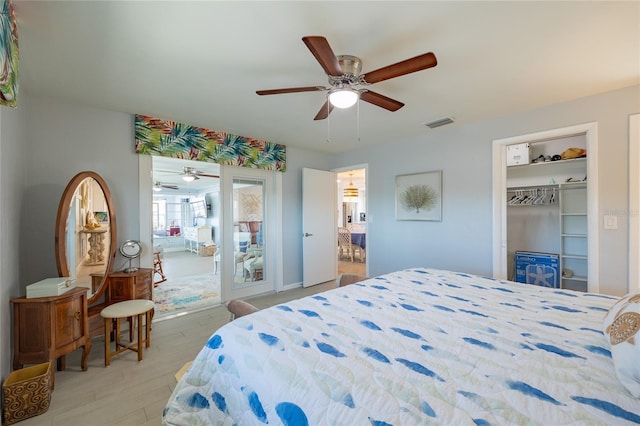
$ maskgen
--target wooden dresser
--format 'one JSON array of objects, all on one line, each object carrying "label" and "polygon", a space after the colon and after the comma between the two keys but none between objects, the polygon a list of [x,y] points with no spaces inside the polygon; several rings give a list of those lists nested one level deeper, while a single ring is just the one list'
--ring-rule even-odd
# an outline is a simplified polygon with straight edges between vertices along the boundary
[{"label": "wooden dresser", "polygon": [[[152,300],[153,278],[153,270],[149,268],[140,268],[134,272],[128,272],[120,271],[111,273],[107,278],[105,296],[104,302],[90,307],[88,312],[90,336],[92,337],[104,335],[104,320],[100,315],[101,310],[111,304],[122,301],[136,299],[143,299]],[[102,279],[102,275],[96,274],[92,274],[93,285],[96,286]]]},{"label": "wooden dresser", "polygon": [[30,298],[23,297],[11,299],[13,310],[13,370],[21,368],[26,364],[36,364],[49,361],[53,364],[57,359],[58,370],[65,370],[65,355],[81,347],[83,348],[81,367],[83,371],[87,369],[87,360],[91,345],[88,323],[87,288],[76,288],[57,296]]}]

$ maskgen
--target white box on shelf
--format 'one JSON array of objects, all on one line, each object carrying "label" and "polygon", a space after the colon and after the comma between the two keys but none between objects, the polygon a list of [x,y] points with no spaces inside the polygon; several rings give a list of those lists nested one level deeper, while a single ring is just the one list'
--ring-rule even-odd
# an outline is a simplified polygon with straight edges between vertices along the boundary
[{"label": "white box on shelf", "polygon": [[530,163],[531,148],[530,143],[520,143],[522,144],[508,145],[507,148],[507,154],[506,165],[510,166],[528,164]]},{"label": "white box on shelf", "polygon": [[27,298],[47,297],[60,295],[76,287],[76,280],[68,277],[58,277],[56,278],[49,278],[26,286]]}]

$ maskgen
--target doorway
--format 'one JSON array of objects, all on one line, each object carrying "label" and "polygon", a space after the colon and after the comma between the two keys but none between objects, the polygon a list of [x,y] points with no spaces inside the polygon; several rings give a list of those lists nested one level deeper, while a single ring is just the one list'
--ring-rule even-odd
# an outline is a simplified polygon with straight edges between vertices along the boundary
[{"label": "doorway", "polygon": [[367,275],[367,252],[370,247],[367,240],[367,165],[358,165],[336,170],[337,180],[337,223],[339,228],[346,228],[349,232],[349,236],[351,244],[350,251],[341,248],[337,251],[338,261],[338,273],[353,273],[361,275]]},{"label": "doorway", "polygon": [[[218,178],[218,192],[213,191],[211,197],[205,196],[205,202],[208,213],[204,226],[200,223],[203,219],[199,218],[194,227],[211,226],[212,239],[216,246],[216,254],[204,256],[212,273],[209,276],[226,285],[218,284],[220,299],[217,304],[235,298],[242,298],[270,291],[278,291],[282,289],[283,264],[282,259],[282,173],[242,167],[224,166],[215,163],[190,161],[197,171],[203,172],[197,175],[202,179],[207,175]],[[264,189],[264,209],[265,219],[262,233],[264,267],[261,276],[256,274],[252,282],[250,278],[234,284],[234,221],[236,217],[233,206],[238,194],[234,193],[236,184],[245,185],[235,179],[261,181]],[[153,180],[153,155],[139,155],[139,201],[140,223],[139,236],[143,249],[140,259],[140,266],[151,268],[154,262],[152,211],[153,197],[152,187],[157,183]],[[189,240],[194,255],[197,247],[198,256],[205,237],[198,234],[188,239],[185,229],[185,240]],[[184,169],[179,169],[175,175],[182,179]],[[187,161],[178,159],[167,159],[174,162]],[[189,182],[200,182],[200,179],[194,179]],[[197,245],[191,244],[194,237]]]},{"label": "doorway", "polygon": [[152,231],[150,238],[151,244],[146,251],[150,252],[154,271],[154,285],[153,298],[155,305],[156,319],[169,319],[185,313],[211,308],[221,303],[221,281],[218,267],[221,229],[220,210],[220,165],[216,164],[149,155],[151,162],[151,181],[144,191],[151,193],[150,227]]}]

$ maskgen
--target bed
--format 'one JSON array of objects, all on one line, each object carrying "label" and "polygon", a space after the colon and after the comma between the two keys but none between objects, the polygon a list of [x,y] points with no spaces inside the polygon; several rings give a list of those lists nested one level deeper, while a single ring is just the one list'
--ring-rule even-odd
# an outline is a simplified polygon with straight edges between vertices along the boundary
[{"label": "bed", "polygon": [[547,288],[446,271],[414,267],[272,307],[227,323],[213,334],[175,388],[163,412],[163,423],[170,425],[257,424],[283,425],[408,425],[425,424],[468,425],[525,424],[588,424],[619,425],[640,423],[640,394],[635,396],[619,380],[614,365],[611,346],[603,329],[603,319],[611,315],[614,304],[621,307],[618,297]]}]

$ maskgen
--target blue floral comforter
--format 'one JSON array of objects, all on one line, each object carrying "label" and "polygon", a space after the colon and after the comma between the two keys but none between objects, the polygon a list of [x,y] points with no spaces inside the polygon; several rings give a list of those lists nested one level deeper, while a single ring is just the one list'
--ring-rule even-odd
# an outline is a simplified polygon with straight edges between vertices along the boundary
[{"label": "blue floral comforter", "polygon": [[396,272],[266,309],[224,325],[211,337],[174,390],[162,417],[168,425],[403,425],[592,424],[615,425],[640,423],[640,400],[633,398],[616,379],[609,349],[600,327],[604,316],[617,299],[609,296],[546,288],[445,271],[417,268]]}]

